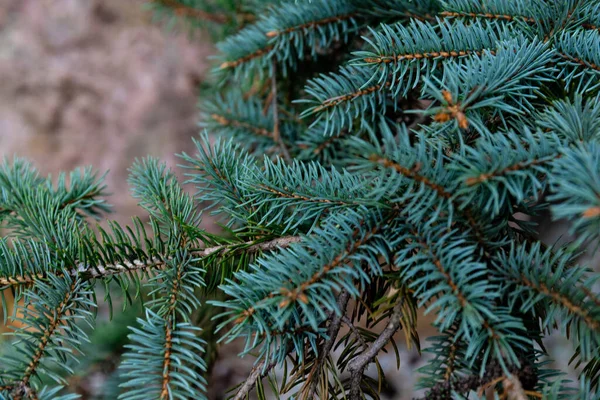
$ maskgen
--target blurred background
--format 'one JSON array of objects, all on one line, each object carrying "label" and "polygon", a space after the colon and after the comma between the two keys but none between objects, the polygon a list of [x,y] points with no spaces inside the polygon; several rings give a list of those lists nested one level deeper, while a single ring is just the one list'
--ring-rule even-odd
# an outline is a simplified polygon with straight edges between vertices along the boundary
[{"label": "blurred background", "polygon": [[[197,100],[210,67],[209,57],[214,51],[209,34],[177,28],[171,29],[152,21],[152,16],[142,0],[0,0],[0,156],[11,158],[15,155],[29,159],[44,175],[89,165],[101,172],[110,171],[106,180],[114,213],[109,217],[126,224],[132,216],[144,214],[130,195],[127,183],[127,170],[135,158],[153,155],[174,166],[177,162],[175,153],[191,150],[191,138],[197,134]],[[108,324],[108,310],[99,310],[98,326],[86,351],[88,356],[71,381],[71,390],[82,395],[82,399],[115,399],[118,380],[115,370],[126,341],[127,325],[133,324],[140,311],[139,305],[128,308],[124,313],[117,304],[113,323]],[[414,371],[421,363],[415,350],[406,350],[401,332],[397,340],[401,354],[401,367],[398,373],[394,354],[384,354],[380,359],[383,368],[389,371],[390,387],[383,398],[408,399],[413,398]],[[212,371],[209,385],[212,399],[225,398],[225,389],[243,381],[252,365],[252,359],[239,359],[236,354],[239,349],[234,344],[222,349]],[[564,236],[563,225],[543,221],[541,230],[549,244]],[[568,364],[569,349],[558,340],[548,340],[555,359],[563,366]],[[422,321],[423,336],[431,335],[428,317]],[[220,229],[210,219],[205,219],[206,228],[214,233]],[[590,264],[598,269],[597,259]]]},{"label": "blurred background", "polygon": [[139,211],[130,195],[126,181],[127,169],[135,158],[151,155],[175,164],[174,154],[190,148],[192,136],[198,134],[196,106],[199,86],[209,67],[208,57],[213,51],[210,38],[203,39],[201,32],[190,33],[181,29],[168,29],[152,22],[152,16],[142,0],[0,0],[0,155],[10,157],[14,155],[27,158],[44,174],[90,165],[102,172],[111,170],[106,178],[115,212],[113,217],[122,222]]}]

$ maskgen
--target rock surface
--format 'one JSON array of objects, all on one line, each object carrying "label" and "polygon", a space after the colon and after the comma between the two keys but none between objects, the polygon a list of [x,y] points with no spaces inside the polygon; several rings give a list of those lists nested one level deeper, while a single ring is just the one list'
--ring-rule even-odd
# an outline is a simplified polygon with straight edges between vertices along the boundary
[{"label": "rock surface", "polygon": [[196,127],[198,83],[204,76],[209,65],[205,59],[212,51],[209,41],[197,37],[191,40],[182,34],[171,34],[163,27],[150,23],[150,13],[144,10],[142,0],[0,0],[0,156],[19,156],[29,158],[43,174],[90,165],[102,172],[110,170],[106,180],[115,212],[111,217],[126,223],[131,216],[142,213],[130,195],[126,181],[127,171],[136,157],[156,156],[172,165],[177,162],[173,154],[189,149],[192,137],[200,130]]}]

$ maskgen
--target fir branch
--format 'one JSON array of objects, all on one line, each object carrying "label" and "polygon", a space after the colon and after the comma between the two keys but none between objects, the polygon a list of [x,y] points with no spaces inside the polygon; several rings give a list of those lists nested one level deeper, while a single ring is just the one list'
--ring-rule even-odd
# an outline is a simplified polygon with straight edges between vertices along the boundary
[{"label": "fir branch", "polygon": [[561,52],[557,52],[561,57],[565,59],[581,66],[589,68],[593,70],[600,71],[600,65],[595,64],[594,62],[588,61],[584,59],[576,57],[572,55]]},{"label": "fir branch", "polygon": [[[173,258],[169,257],[154,257],[147,260],[136,259],[131,261],[125,260],[120,263],[92,266],[81,264],[76,268],[69,271],[69,275],[73,277],[79,277],[84,280],[103,279],[114,275],[150,269],[162,269]],[[296,236],[288,236],[262,242],[254,240],[243,243],[215,246],[192,252],[193,257],[200,259],[211,257],[220,257],[231,256],[242,253],[248,254],[273,251],[279,248],[285,248],[300,241],[302,237]],[[0,278],[0,287],[7,288],[13,286],[30,285],[47,277],[43,274],[28,276],[17,276]]]},{"label": "fir branch", "polygon": [[337,23],[354,18],[359,15],[355,12],[348,14],[328,17],[318,20],[306,22],[295,26],[285,28],[281,30],[273,30],[266,33],[267,37],[272,38],[282,35],[292,33],[296,31],[301,31],[309,29],[314,29],[320,26],[327,25],[333,23]]},{"label": "fir branch", "polygon": [[505,176],[518,171],[522,171],[534,167],[547,164],[561,157],[561,154],[557,153],[558,154],[541,159],[530,159],[532,160],[518,162],[491,173],[483,173],[476,177],[467,178],[464,183],[468,186],[472,186],[487,182],[489,180]]},{"label": "fir branch", "polygon": [[165,323],[165,330],[164,357],[162,371],[163,371],[160,398],[162,400],[171,398],[171,392],[169,384],[171,380],[171,369],[172,355],[173,339],[171,325],[176,325],[175,312],[177,305],[177,301],[182,283],[183,268],[184,264],[180,262],[176,264],[176,277],[173,279],[168,308],[166,313],[167,317]]},{"label": "fir branch", "polygon": [[[362,58],[362,62],[369,64],[388,64],[408,60],[408,61],[415,60],[423,60],[439,58],[446,59],[456,57],[463,57],[471,55],[482,55],[485,49],[478,50],[462,50],[454,51],[456,50],[447,51],[431,52],[399,54],[392,56],[383,56]],[[494,50],[489,53],[495,54]],[[378,88],[373,90],[378,90]]]},{"label": "fir branch", "polygon": [[347,305],[350,299],[350,295],[348,291],[342,290],[339,295],[338,302],[338,311],[333,313],[332,318],[327,331],[326,338],[321,344],[317,351],[317,359],[310,371],[309,371],[307,379],[301,391],[306,393],[306,395],[303,394],[301,398],[310,399],[315,398],[319,381],[318,379],[334,345],[338,335],[343,317],[345,315]]},{"label": "fir branch", "polygon": [[550,183],[553,193],[550,197],[551,200],[558,200],[559,202],[551,207],[554,218],[566,218],[573,221],[571,232],[577,232],[579,243],[589,242],[594,244],[600,237],[600,146],[596,141],[585,145],[580,145],[574,148],[563,149],[563,156],[554,163],[552,173],[549,178]]},{"label": "fir branch", "polygon": [[361,231],[357,227],[352,234],[352,239],[357,239],[351,241],[345,251],[336,256],[331,262],[323,266],[320,270],[316,272],[307,280],[291,289],[286,288],[282,288],[281,291],[284,298],[279,304],[279,308],[284,308],[298,300],[302,301],[304,303],[308,302],[305,292],[308,288],[314,285],[318,282],[332,270],[342,264],[348,257],[352,255],[362,246],[369,242],[370,239],[376,235],[381,228],[379,227],[374,227],[361,236]]},{"label": "fir branch", "polygon": [[513,246],[509,253],[499,253],[494,261],[497,273],[502,277],[513,283],[511,294],[513,307],[518,306],[522,312],[532,312],[537,304],[541,303],[545,305],[545,311],[541,318],[543,328],[552,328],[559,320],[563,330],[572,330],[576,333],[583,359],[588,359],[597,354],[598,344],[600,340],[600,309],[596,305],[596,296],[588,297],[586,293],[592,292],[590,285],[598,278],[590,279],[583,268],[572,267],[572,261],[573,255],[561,250],[549,249],[543,250],[539,242],[531,246],[523,245]]},{"label": "fir branch", "polygon": [[224,126],[229,126],[248,130],[257,135],[269,137],[273,137],[274,136],[272,132],[264,128],[255,126],[247,122],[229,118],[229,117],[223,115],[215,114],[211,114],[210,117],[215,121],[220,124]]},{"label": "fir branch", "polygon": [[459,214],[463,216],[472,230],[479,243],[485,248],[485,235],[479,222],[475,217],[472,210],[468,207],[462,207],[449,191],[441,185],[433,181],[426,176],[419,173],[422,164],[416,162],[411,169],[385,157],[377,154],[370,154],[369,161],[393,170],[399,174],[427,187],[434,191],[438,197],[448,202]]},{"label": "fir branch", "polygon": [[30,398],[37,396],[39,381],[34,377],[48,376],[59,383],[65,382],[64,373],[73,374],[70,364],[80,356],[80,345],[88,340],[85,332],[78,322],[90,323],[92,302],[88,299],[91,295],[88,285],[79,279],[65,278],[49,275],[48,283],[40,282],[23,293],[23,303],[18,306],[17,317],[13,316],[13,320],[19,320],[23,326],[13,328],[15,331],[14,335],[21,339],[14,344],[18,347],[15,355],[8,353],[2,355],[2,382],[11,384],[15,399],[25,396]]},{"label": "fir branch", "polygon": [[530,23],[535,23],[536,21],[534,18],[526,16],[520,15],[497,14],[493,13],[485,13],[463,12],[444,11],[439,14],[444,17],[463,18],[472,18],[476,19],[483,18],[487,19],[498,20],[513,21],[518,20]]},{"label": "fir branch", "polygon": [[360,97],[372,94],[384,88],[389,88],[392,83],[390,82],[386,82],[383,84],[377,84],[370,86],[362,88],[354,92],[331,97],[321,101],[321,104],[311,109],[311,113],[318,113],[331,108],[338,106],[343,103],[353,101]]},{"label": "fir branch", "polygon": [[275,361],[270,362],[268,365],[265,365],[265,360],[261,360],[260,362],[253,367],[248,377],[241,386],[236,393],[232,400],[241,400],[246,399],[251,390],[254,388],[258,380],[264,378],[278,363]]},{"label": "fir branch", "polygon": [[494,216],[504,211],[502,207],[509,198],[516,204],[520,204],[527,200],[537,199],[555,162],[563,156],[558,149],[562,140],[550,133],[532,133],[527,127],[520,132],[498,133],[492,136],[480,139],[476,146],[467,148],[464,154],[455,155],[449,168],[458,173],[457,179],[460,183],[453,194],[463,206],[474,207],[490,213]]},{"label": "fir branch", "polygon": [[41,359],[45,352],[50,339],[55,333],[56,329],[62,324],[62,319],[69,308],[69,304],[73,299],[76,288],[82,283],[77,280],[73,280],[62,300],[53,311],[53,315],[51,315],[39,341],[38,347],[36,351],[33,355],[22,377],[19,382],[28,388],[31,377],[35,374]]},{"label": "fir branch", "polygon": [[524,274],[519,277],[514,279],[533,290],[550,298],[555,303],[563,307],[576,316],[582,319],[590,329],[600,334],[600,320],[592,316],[590,310],[585,309],[575,303],[576,302],[560,291],[548,286],[543,282],[535,282],[529,279]]},{"label": "fir branch", "polygon": [[349,363],[348,368],[351,374],[351,383],[349,397],[352,400],[359,400],[361,397],[361,386],[362,376],[367,365],[372,362],[377,355],[390,340],[395,333],[401,326],[400,321],[402,317],[402,306],[403,300],[399,300],[394,307],[388,322],[385,328],[373,343],[363,352]]},{"label": "fir branch", "polygon": [[600,86],[600,55],[592,49],[597,49],[600,44],[600,33],[582,29],[571,31],[563,31],[555,40],[554,48],[557,55],[557,63],[563,66],[558,75],[559,78],[564,78],[567,84],[574,83],[578,86],[578,92],[582,92],[588,90],[593,91]]},{"label": "fir branch", "polygon": [[224,69],[232,69],[237,67],[243,64],[253,60],[264,56],[270,53],[274,46],[273,45],[269,45],[262,48],[258,49],[251,53],[243,56],[234,60],[226,61],[220,64],[219,68],[223,70]]},{"label": "fir branch", "polygon": [[445,199],[450,199],[453,195],[444,188],[444,187],[432,181],[425,176],[418,173],[421,168],[419,164],[415,164],[412,168],[408,168],[383,156],[376,154],[370,154],[368,160],[374,163],[379,164],[385,168],[389,168],[404,176],[424,185],[436,192],[439,196]]}]

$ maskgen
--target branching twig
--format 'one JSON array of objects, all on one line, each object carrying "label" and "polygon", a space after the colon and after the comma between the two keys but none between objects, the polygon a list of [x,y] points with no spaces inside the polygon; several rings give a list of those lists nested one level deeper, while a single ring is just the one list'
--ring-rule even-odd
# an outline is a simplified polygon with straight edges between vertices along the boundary
[{"label": "branching twig", "polygon": [[340,314],[338,315],[333,314],[333,318],[327,330],[327,339],[319,346],[318,353],[318,357],[307,378],[308,389],[304,398],[309,399],[315,398],[315,394],[319,380],[317,379],[310,379],[321,370],[334,344],[341,326],[341,322],[346,310],[346,309],[350,296],[347,290],[341,290],[338,300],[338,307]]},{"label": "branching twig", "polygon": [[[146,260],[123,261],[119,263],[105,265],[89,266],[82,263],[70,271],[70,276],[80,276],[84,279],[88,279],[102,278],[117,274],[124,273],[153,268],[160,268],[164,266],[169,259],[161,259],[157,257]],[[236,254],[242,251],[247,254],[254,253],[261,251],[272,251],[279,247],[284,248],[301,240],[300,236],[288,236],[261,243],[249,242],[238,244],[216,246],[193,252],[193,256],[197,258],[204,258],[214,255],[222,256],[230,254]],[[0,286],[14,286],[33,283],[38,279],[44,279],[43,275],[38,274],[36,275],[26,276],[6,277],[0,278]]]},{"label": "branching twig", "polygon": [[390,318],[386,327],[374,342],[369,346],[367,350],[362,353],[349,363],[348,368],[351,374],[350,400],[359,400],[360,398],[362,376],[367,365],[370,364],[377,355],[389,341],[395,333],[401,327],[400,321],[402,314],[402,300],[399,300],[394,307]]},{"label": "branching twig", "polygon": [[265,367],[265,360],[263,360],[253,367],[248,377],[236,393],[232,400],[240,400],[245,399],[248,394],[255,386],[257,381],[267,375],[273,367],[275,367],[277,363],[273,361]]},{"label": "branching twig", "polygon": [[353,334],[359,342],[365,352],[368,348],[367,344],[356,327],[349,318],[345,315],[342,316],[342,321],[349,327]]}]

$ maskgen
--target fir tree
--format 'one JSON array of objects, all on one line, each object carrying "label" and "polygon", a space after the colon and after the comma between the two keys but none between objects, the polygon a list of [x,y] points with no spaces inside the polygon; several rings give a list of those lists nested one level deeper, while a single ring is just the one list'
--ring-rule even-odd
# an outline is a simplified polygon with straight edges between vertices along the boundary
[{"label": "fir tree", "polygon": [[[151,5],[160,19],[182,18],[218,37],[214,97],[204,98],[200,107],[205,131],[218,137],[212,144],[203,133],[193,154],[180,155],[194,194],[188,194],[172,171],[155,159],[138,160],[131,169],[132,193],[150,216],[147,224],[135,218],[129,226],[95,227],[92,222],[109,211],[101,176],[86,168],[60,177],[55,185],[20,158],[5,163],[0,170],[0,221],[6,233],[0,242],[0,283],[2,296],[10,292],[19,300],[10,311],[3,296],[4,316],[21,322],[14,352],[1,358],[0,399],[72,399],[63,389],[75,367],[98,303],[109,302],[116,286],[132,299],[146,293],[145,315],[130,332],[130,342],[122,361],[120,399],[201,399],[206,397],[207,375],[222,344],[241,339],[246,342],[241,356],[254,357],[255,365],[247,379],[231,391],[233,399],[243,399],[254,391],[263,399],[268,391],[297,398],[379,398],[385,380],[376,358],[401,330],[409,344],[421,348],[416,322],[422,311],[434,314],[438,334],[422,347],[432,356],[420,373],[426,399],[497,398],[597,399],[600,374],[600,297],[594,287],[600,275],[576,261],[583,251],[593,252],[600,242],[600,7],[597,0],[244,0],[155,0]],[[567,336],[574,345],[573,363],[584,368],[579,383],[570,383],[548,366],[544,338],[556,331]],[[533,219],[546,214],[569,221],[574,239],[562,246],[540,243]],[[203,209],[220,216],[228,232],[214,236],[199,228]],[[375,362],[377,379],[364,373]],[[272,373],[282,368],[283,381]],[[105,299],[95,296],[104,287]]]}]

